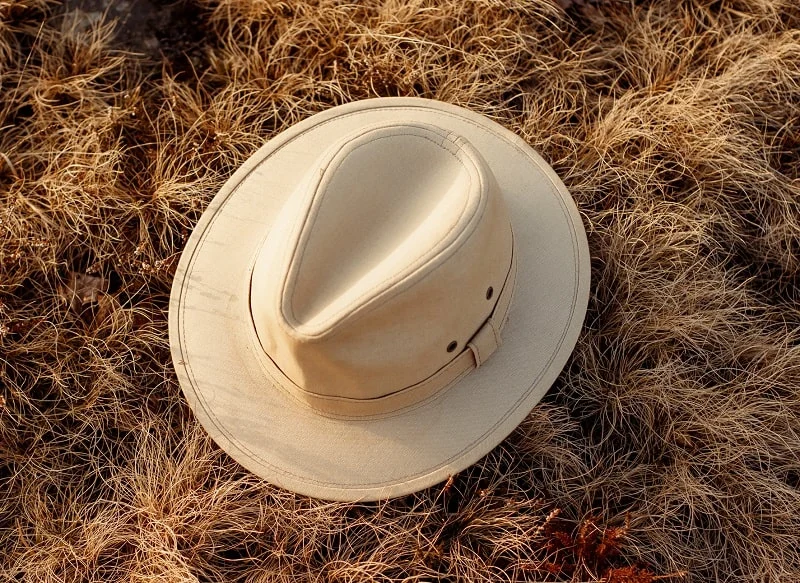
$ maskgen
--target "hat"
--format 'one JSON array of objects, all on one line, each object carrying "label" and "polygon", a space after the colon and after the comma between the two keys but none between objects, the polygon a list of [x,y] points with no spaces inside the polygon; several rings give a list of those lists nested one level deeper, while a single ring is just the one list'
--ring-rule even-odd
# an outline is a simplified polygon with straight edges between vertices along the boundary
[{"label": "hat", "polygon": [[181,256],[170,297],[169,330],[172,355],[181,387],[196,417],[214,440],[241,465],[270,482],[301,494],[332,500],[367,501],[407,494],[437,483],[471,465],[500,443],[526,416],[560,374],[578,338],[588,301],[590,272],[587,239],[575,204],[552,168],[520,138],[484,116],[453,105],[419,98],[381,98],[354,102],[321,112],[277,135],[256,152],[228,180],[200,218]]}]

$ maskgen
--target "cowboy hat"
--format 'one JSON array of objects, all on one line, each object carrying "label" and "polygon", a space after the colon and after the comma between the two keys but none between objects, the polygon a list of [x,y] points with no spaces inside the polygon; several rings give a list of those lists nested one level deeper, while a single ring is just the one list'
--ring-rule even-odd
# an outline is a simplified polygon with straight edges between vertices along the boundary
[{"label": "cowboy hat", "polygon": [[305,495],[334,500],[371,500],[402,495],[436,484],[477,461],[505,438],[522,421],[559,375],[579,335],[589,297],[589,252],[578,210],[556,173],[522,139],[485,117],[454,105],[418,98],[380,98],[351,103],[319,113],[277,135],[248,159],[224,185],[199,220],[183,252],[174,279],[169,308],[170,345],[180,385],[195,415],[213,439],[243,466],[272,483]]}]

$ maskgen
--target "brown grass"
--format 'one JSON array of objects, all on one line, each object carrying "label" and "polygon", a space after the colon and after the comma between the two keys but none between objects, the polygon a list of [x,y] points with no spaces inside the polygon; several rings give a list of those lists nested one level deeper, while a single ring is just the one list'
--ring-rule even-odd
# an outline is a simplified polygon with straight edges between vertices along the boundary
[{"label": "brown grass", "polygon": [[[114,40],[114,22],[89,22],[46,0],[0,0],[0,579],[15,581],[454,581],[541,580],[646,583],[654,581],[799,581],[800,577],[800,113],[800,8],[795,0],[566,1],[567,11],[546,0],[339,1],[196,0],[204,39],[191,59],[170,51],[162,61],[128,53]],[[482,111],[523,136],[555,166],[576,198],[588,230],[593,260],[593,291],[584,332],[569,366],[541,405],[508,440],[480,463],[443,485],[387,504],[331,505],[278,490],[247,473],[211,443],[190,414],[174,377],[168,351],[166,309],[173,269],[192,226],[219,186],[264,140],[311,114],[337,104],[378,95],[420,95]]]}]

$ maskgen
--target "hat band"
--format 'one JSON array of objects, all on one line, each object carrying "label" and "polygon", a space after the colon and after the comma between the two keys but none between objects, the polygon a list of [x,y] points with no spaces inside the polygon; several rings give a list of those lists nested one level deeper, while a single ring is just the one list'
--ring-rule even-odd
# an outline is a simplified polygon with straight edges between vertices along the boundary
[{"label": "hat band", "polygon": [[512,249],[510,266],[493,311],[468,342],[465,349],[446,365],[421,382],[380,397],[366,399],[352,398],[315,393],[297,386],[278,366],[263,349],[252,326],[252,343],[257,359],[265,372],[279,388],[296,400],[312,408],[320,414],[331,417],[357,419],[386,416],[419,405],[453,384],[484,363],[502,343],[500,334],[506,322],[514,291],[517,267],[512,232]]}]

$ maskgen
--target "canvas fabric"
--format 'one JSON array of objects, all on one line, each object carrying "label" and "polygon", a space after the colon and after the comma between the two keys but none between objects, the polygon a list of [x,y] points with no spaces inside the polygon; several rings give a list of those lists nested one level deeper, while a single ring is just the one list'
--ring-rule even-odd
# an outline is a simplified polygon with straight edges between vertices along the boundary
[{"label": "canvas fabric", "polygon": [[179,382],[195,415],[216,442],[245,467],[273,483],[302,494],[336,500],[371,500],[406,494],[434,484],[477,461],[511,432],[557,378],[578,338],[589,295],[589,248],[578,210],[556,173],[521,139],[483,116],[448,104],[416,98],[387,98],[351,103],[313,116],[270,140],[229,179],[199,221],[180,260],[170,301],[170,341]]}]

